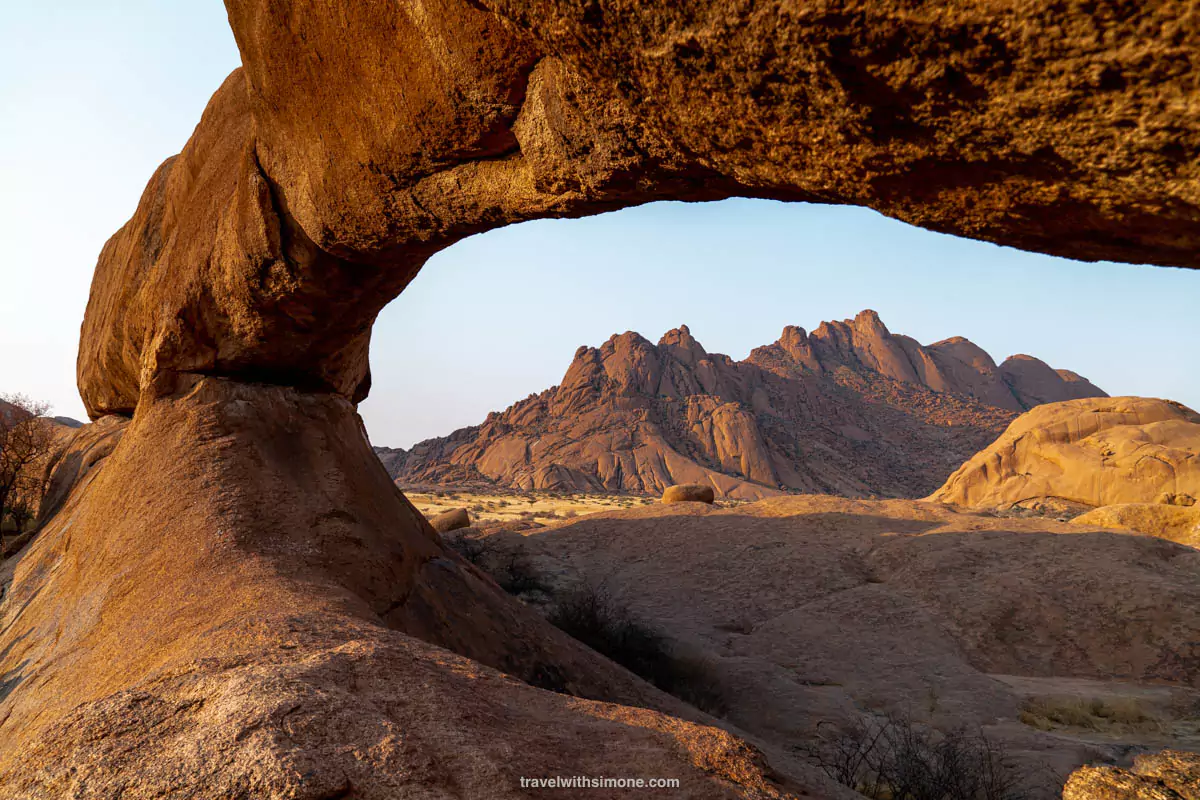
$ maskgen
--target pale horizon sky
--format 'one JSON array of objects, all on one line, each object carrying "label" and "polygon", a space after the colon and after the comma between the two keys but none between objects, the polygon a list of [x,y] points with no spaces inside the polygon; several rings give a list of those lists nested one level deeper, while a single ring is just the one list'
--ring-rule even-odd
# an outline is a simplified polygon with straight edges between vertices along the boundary
[{"label": "pale horizon sky", "polygon": [[[375,444],[403,447],[483,420],[487,413],[559,382],[578,345],[597,346],[614,333],[634,329],[654,342],[667,329],[686,323],[705,348],[741,359],[754,347],[774,341],[787,323],[813,330],[822,320],[847,318],[867,307],[878,311],[891,330],[929,343],[955,335],[967,336],[998,360],[1021,351],[1083,374],[1109,393],[1167,397],[1200,409],[1200,371],[1193,368],[1200,331],[1200,271],[1069,261],[922,231],[864,209],[732,200],[706,204],[661,203],[585,219],[535,221],[473,237],[436,255],[404,294],[385,309],[375,329],[372,354],[374,389],[361,409]],[[183,147],[210,95],[239,60],[220,1],[174,4],[140,0],[23,4],[2,0],[5,23],[0,33],[0,226],[8,257],[0,271],[0,392],[20,391],[53,404],[55,414],[84,418],[74,381],[74,360],[92,272],[103,242],[127,220],[155,166]]]}]

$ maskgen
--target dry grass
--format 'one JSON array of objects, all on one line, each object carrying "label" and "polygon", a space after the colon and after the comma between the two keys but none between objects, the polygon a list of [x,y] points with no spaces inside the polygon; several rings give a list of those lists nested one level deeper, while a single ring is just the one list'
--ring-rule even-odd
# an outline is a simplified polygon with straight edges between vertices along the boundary
[{"label": "dry grass", "polygon": [[466,508],[470,512],[473,525],[506,522],[534,522],[544,525],[592,513],[638,507],[657,503],[657,498],[629,495],[563,494],[539,492],[487,493],[478,491],[432,490],[425,491],[406,489],[404,494],[427,518],[454,508]]},{"label": "dry grass", "polygon": [[1019,716],[1022,722],[1038,729],[1047,731],[1063,728],[1070,728],[1109,733],[1135,732],[1157,732],[1163,729],[1164,721],[1136,698],[1124,697],[1093,698],[1074,696],[1041,696],[1028,698]]}]

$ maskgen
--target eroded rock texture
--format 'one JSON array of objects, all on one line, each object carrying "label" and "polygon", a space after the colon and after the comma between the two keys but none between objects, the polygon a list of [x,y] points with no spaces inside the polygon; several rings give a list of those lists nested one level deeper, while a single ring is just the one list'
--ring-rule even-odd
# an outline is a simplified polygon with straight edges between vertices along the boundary
[{"label": "eroded rock texture", "polygon": [[1056,498],[1091,507],[1144,503],[1191,507],[1200,499],[1200,415],[1177,403],[1147,398],[1122,397],[1082,399],[1038,407],[1016,419],[999,439],[962,466],[930,499],[961,505],[987,508],[1006,507],[1043,498]]},{"label": "eroded rock texture", "polygon": [[[1198,266],[1200,124],[1195,99],[1200,22],[1190,2],[882,3],[512,1],[227,0],[243,62],[214,96],[186,147],[155,173],[133,218],[104,247],[80,338],[79,384],[91,416],[134,414],[121,441],[21,556],[4,566],[0,643],[0,795],[349,797],[515,795],[513,776],[565,751],[545,731],[575,731],[586,744],[563,768],[592,772],[634,751],[658,774],[680,774],[689,797],[778,794],[752,749],[712,729],[539,693],[407,638],[409,633],[530,681],[684,714],[692,713],[556,634],[443,549],[390,483],[362,438],[350,404],[368,392],[367,348],[373,318],[435,251],[477,231],[531,217],[585,214],[661,198],[710,199],[734,194],[864,204],[927,227],[1070,256]],[[421,704],[468,714],[474,729],[430,722]],[[495,748],[495,729],[533,745],[518,753]]]},{"label": "eroded rock texture", "polygon": [[1157,754],[1136,756],[1133,768],[1129,770],[1110,767],[1085,767],[1072,775],[1063,792],[1063,800],[1193,800],[1200,797],[1200,756],[1194,753],[1168,750]]},{"label": "eroded rock texture", "polygon": [[371,321],[433,252],[473,232],[537,216],[585,214],[664,197],[699,199],[736,194],[863,204],[927,227],[1065,255],[1193,266],[1200,248],[1199,112],[1194,103],[1200,19],[1187,2],[1056,4],[933,3],[714,3],[491,2],[485,9],[462,2],[418,3],[229,0],[228,9],[245,64],[218,90],[185,151],[159,168],[132,220],[107,244],[97,269],[79,355],[80,385],[92,415],[132,410],[143,387],[170,393],[177,372],[203,372],[331,390],[357,400],[368,390],[367,347]]},{"label": "eroded rock texture", "polygon": [[[433,531],[392,485],[368,446],[359,420],[345,398],[201,377],[177,395],[142,404],[112,454],[92,472],[30,546],[0,569],[0,731],[0,795],[6,798],[212,796],[389,798],[397,796],[520,796],[519,776],[543,774],[556,763],[603,772],[599,738],[645,750],[644,766],[679,774],[699,796],[777,796],[757,751],[725,732],[677,719],[700,716],[583,647],[501,592],[489,578],[442,549]],[[488,667],[545,688],[643,707],[638,712],[533,689]],[[502,741],[528,744],[519,755]]]}]

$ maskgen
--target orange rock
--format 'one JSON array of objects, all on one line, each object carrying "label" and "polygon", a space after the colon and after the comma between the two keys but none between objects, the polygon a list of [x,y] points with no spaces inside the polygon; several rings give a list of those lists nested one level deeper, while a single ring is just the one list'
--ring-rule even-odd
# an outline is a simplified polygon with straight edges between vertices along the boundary
[{"label": "orange rock", "polygon": [[1096,527],[1139,532],[1200,548],[1200,506],[1181,506],[1156,503],[1120,503],[1091,510],[1072,519],[1071,523],[1091,527]]},{"label": "orange rock", "polygon": [[[243,64],[215,94],[185,148],[155,172],[132,219],[105,244],[92,285],[76,369],[89,415],[133,414],[123,439],[30,545],[1,568],[7,589],[0,612],[0,796],[17,798],[79,795],[292,797],[521,796],[511,778],[550,763],[596,773],[617,762],[650,775],[678,774],[686,797],[781,796],[757,753],[731,735],[657,712],[626,709],[531,689],[407,637],[416,636],[544,686],[692,714],[559,634],[444,549],[419,514],[396,492],[366,443],[351,405],[369,392],[368,345],[373,319],[437,251],[479,231],[527,219],[583,215],[658,199],[709,200],[735,195],[867,205],[920,226],[1078,258],[1200,266],[1195,161],[1200,135],[1190,104],[1199,38],[1183,0],[1107,8],[1101,38],[1092,14],[1017,3],[878,3],[798,10],[785,3],[586,3],[581,0],[448,0],[436,3],[227,0]],[[883,370],[904,369],[896,350],[868,348]],[[711,393],[721,371],[705,368],[696,377]]]},{"label": "orange rock", "polygon": [[692,484],[681,484],[667,487],[663,494],[661,502],[665,504],[688,502],[700,502],[710,504],[714,502],[714,492],[711,486]]},{"label": "orange rock", "polygon": [[[0,700],[0,797],[19,800],[87,793],[148,797],[168,792],[199,798],[252,792],[262,798],[329,797],[349,785],[361,797],[435,796],[444,791],[478,797],[524,797],[518,777],[557,771],[607,775],[618,761],[636,773],[678,777],[695,797],[780,797],[759,754],[741,739],[696,721],[701,716],[567,637],[448,550],[389,480],[361,434],[361,422],[348,402],[337,396],[202,377],[181,393],[144,403],[110,455],[96,464],[33,542],[1,566],[0,669],[5,689]],[[639,706],[627,709],[536,689],[514,678],[555,690]],[[421,747],[397,746],[415,735]]]},{"label": "orange rock", "polygon": [[[659,199],[708,200],[735,195],[858,204],[937,230],[1078,258],[1197,266],[1200,241],[1195,219],[1200,203],[1193,159],[1200,137],[1187,103],[1197,35],[1183,0],[1112,11],[1100,45],[1089,14],[1047,14],[1038,6],[975,3],[949,12],[930,0],[899,11],[883,2],[799,15],[777,1],[748,13],[725,13],[715,0],[687,4],[643,3],[607,15],[580,1],[450,0],[419,14],[403,4],[369,1],[331,14],[318,3],[229,0],[229,17],[244,62],[213,97],[184,151],[158,168],[131,221],[109,241],[100,257],[83,327],[78,369],[82,394],[92,417],[135,409],[141,390],[170,394],[176,374],[198,372],[365,397],[369,387],[367,350],[372,320],[435,252],[468,235],[529,218],[582,215]],[[869,350],[881,369],[911,378],[897,347]],[[984,41],[966,56],[944,42]],[[1136,58],[1115,43],[1139,41]]]},{"label": "orange rock", "polygon": [[985,352],[961,337],[926,348],[910,338],[890,334],[875,312],[865,311],[853,321],[823,324],[813,336],[789,325],[776,343],[755,349],[744,362],[707,352],[685,326],[667,332],[656,346],[632,331],[614,336],[599,348],[580,347],[560,384],[490,416],[481,424],[417,444],[410,452],[376,448],[394,478],[404,484],[489,482],[513,489],[657,494],[671,484],[693,482],[711,485],[720,496],[755,500],[786,490],[911,497],[927,494],[968,458],[994,439],[1029,394],[1022,384],[1009,385]]},{"label": "orange rock", "polygon": [[967,461],[930,499],[958,505],[976,507],[1007,507],[1046,496],[1096,507],[1130,503],[1194,504],[1200,493],[1200,415],[1177,403],[1147,398],[1119,397],[1075,400],[1041,406],[1019,417],[996,442]]}]

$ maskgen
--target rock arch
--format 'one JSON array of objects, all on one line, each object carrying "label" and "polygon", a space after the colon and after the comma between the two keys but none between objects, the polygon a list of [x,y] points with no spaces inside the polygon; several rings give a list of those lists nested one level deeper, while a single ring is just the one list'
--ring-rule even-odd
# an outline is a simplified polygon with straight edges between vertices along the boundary
[{"label": "rock arch", "polygon": [[134,217],[106,246],[98,265],[80,345],[80,388],[92,416],[133,411],[141,389],[169,390],[174,372],[221,375],[366,396],[369,328],[379,309],[402,290],[432,253],[478,231],[536,217],[583,215],[662,198],[707,199],[736,195],[865,205],[920,226],[1071,257],[1188,266],[1200,265],[1200,114],[1195,107],[1200,21],[1184,0],[1136,8],[1126,3],[938,3],[716,3],[491,2],[374,0],[347,5],[314,0],[274,3],[228,0],[229,15],[245,64],[217,91],[186,149],[156,172]]},{"label": "rock arch", "polygon": [[[244,63],[217,91],[185,149],[155,172],[134,216],[103,248],[82,328],[78,385],[92,417],[133,415],[122,441],[17,561],[0,569],[0,795],[53,797],[83,790],[138,796],[390,797],[400,792],[518,796],[514,775],[530,774],[565,747],[579,770],[598,772],[635,744],[645,774],[680,774],[692,796],[777,796],[783,787],[833,791],[786,755],[773,754],[781,785],[752,749],[728,734],[649,711],[624,711],[542,693],[405,636],[430,641],[543,686],[696,719],[700,716],[586,652],[496,591],[486,577],[447,554],[371,455],[352,405],[369,391],[368,349],[372,319],[438,249],[487,228],[536,217],[582,215],[662,198],[709,199],[738,195],[861,205],[933,229],[1079,258],[1200,267],[1200,114],[1194,101],[1200,66],[1200,20],[1189,2],[905,2],[609,2],[605,0],[226,0]],[[518,753],[498,746],[499,718],[525,741]]]}]

